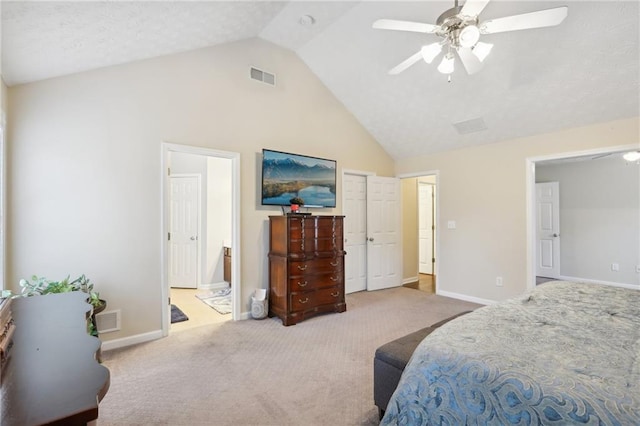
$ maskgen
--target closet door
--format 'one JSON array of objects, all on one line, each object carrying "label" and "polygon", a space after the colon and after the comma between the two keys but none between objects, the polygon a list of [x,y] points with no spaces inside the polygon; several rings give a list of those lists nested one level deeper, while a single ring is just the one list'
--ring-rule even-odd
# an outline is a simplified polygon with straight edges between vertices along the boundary
[{"label": "closet door", "polygon": [[401,202],[400,179],[394,178],[367,176],[367,289],[368,291],[400,286],[402,282],[402,268],[401,221]]}]

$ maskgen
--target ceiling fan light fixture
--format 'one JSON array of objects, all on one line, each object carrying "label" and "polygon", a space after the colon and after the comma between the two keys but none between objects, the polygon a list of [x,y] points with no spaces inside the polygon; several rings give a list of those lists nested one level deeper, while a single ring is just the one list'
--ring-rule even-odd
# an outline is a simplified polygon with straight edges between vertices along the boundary
[{"label": "ceiling fan light fixture", "polygon": [[454,58],[453,54],[449,51],[443,58],[437,69],[441,73],[445,74],[449,74],[453,73],[455,67],[454,62]]},{"label": "ceiling fan light fixture", "polygon": [[472,48],[472,53],[477,57],[480,62],[483,62],[486,57],[488,56],[491,51],[493,47],[493,44],[489,43],[479,42]]},{"label": "ceiling fan light fixture", "polygon": [[426,45],[421,48],[421,53],[423,58],[425,62],[430,64],[435,58],[437,56],[441,53],[442,49],[442,45],[439,43],[431,43],[433,44]]},{"label": "ceiling fan light fixture", "polygon": [[458,39],[459,45],[466,48],[470,48],[474,46],[478,42],[480,35],[480,31],[476,25],[468,25],[461,30],[459,34]]},{"label": "ceiling fan light fixture", "polygon": [[624,160],[628,161],[629,162],[634,162],[640,160],[640,151],[632,151],[625,153],[623,156]]}]

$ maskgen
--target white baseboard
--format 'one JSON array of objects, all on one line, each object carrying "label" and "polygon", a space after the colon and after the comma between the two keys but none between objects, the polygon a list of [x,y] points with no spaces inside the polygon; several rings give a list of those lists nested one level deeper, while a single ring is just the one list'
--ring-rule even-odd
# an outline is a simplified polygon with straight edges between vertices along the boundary
[{"label": "white baseboard", "polygon": [[163,337],[161,330],[158,330],[150,332],[136,335],[118,339],[110,340],[101,343],[101,349],[105,351],[116,349],[159,339]]},{"label": "white baseboard", "polygon": [[413,277],[407,278],[402,281],[402,285],[408,284],[410,283],[414,283],[420,280],[418,276],[415,277]]},{"label": "white baseboard", "polygon": [[[110,340],[102,342],[101,346],[101,350],[106,351],[121,348],[141,343],[143,343],[163,338],[161,330],[157,330],[150,332],[136,335],[123,338]],[[240,316],[240,320],[246,320],[251,319],[250,312],[243,312]]]},{"label": "white baseboard", "polygon": [[440,296],[448,297],[469,302],[485,305],[491,305],[497,303],[497,301],[489,300],[466,295],[452,292],[444,291],[436,291],[436,294]]},{"label": "white baseboard", "polygon": [[640,290],[640,284],[633,284],[619,283],[600,280],[588,279],[575,277],[565,276],[560,276],[558,279],[560,280],[574,282],[580,282],[592,284],[602,284],[612,286]]}]

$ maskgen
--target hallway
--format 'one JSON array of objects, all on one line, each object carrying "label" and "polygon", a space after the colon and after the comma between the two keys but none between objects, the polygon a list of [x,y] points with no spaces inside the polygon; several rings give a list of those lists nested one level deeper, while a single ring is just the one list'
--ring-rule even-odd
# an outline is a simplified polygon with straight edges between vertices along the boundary
[{"label": "hallway", "polygon": [[415,289],[431,294],[435,294],[435,279],[436,279],[435,275],[427,274],[419,274],[419,280],[415,282],[402,285],[405,287]]}]

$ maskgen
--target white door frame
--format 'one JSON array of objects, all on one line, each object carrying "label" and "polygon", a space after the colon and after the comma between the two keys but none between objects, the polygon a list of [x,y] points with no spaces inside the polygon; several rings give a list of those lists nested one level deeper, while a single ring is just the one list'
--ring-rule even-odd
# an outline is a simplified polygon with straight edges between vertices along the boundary
[{"label": "white door frame", "polygon": [[241,244],[240,235],[240,153],[216,150],[208,148],[198,147],[162,142],[161,151],[161,225],[162,229],[160,234],[161,256],[161,297],[160,301],[161,311],[162,335],[168,337],[170,321],[168,305],[169,297],[168,266],[168,249],[167,238],[169,226],[169,177],[168,173],[169,163],[170,152],[200,155],[231,160],[232,168],[232,223],[231,272],[235,285],[231,286],[232,308],[232,320],[241,320],[241,275],[240,248]]},{"label": "white door frame", "polygon": [[435,294],[439,294],[439,289],[442,278],[440,273],[440,257],[437,253],[441,253],[440,246],[441,237],[440,236],[440,232],[441,226],[439,226],[438,221],[440,221],[440,200],[439,200],[441,191],[439,190],[440,184],[439,170],[428,170],[428,171],[409,173],[399,174],[398,178],[402,180],[408,178],[418,178],[428,176],[434,176],[435,180],[435,206],[434,217],[436,222],[435,225],[435,232],[432,237],[435,238],[434,252],[436,255],[435,258],[435,264],[433,264],[433,268],[434,275],[437,273],[434,288]]},{"label": "white door frame", "polygon": [[530,157],[525,159],[526,167],[526,201],[527,247],[526,251],[527,259],[526,265],[527,271],[527,289],[530,290],[536,287],[536,234],[535,211],[536,207],[535,166],[537,162],[585,156],[590,156],[634,150],[638,149],[637,144],[628,144],[603,148],[554,154],[543,156]]}]

